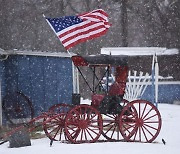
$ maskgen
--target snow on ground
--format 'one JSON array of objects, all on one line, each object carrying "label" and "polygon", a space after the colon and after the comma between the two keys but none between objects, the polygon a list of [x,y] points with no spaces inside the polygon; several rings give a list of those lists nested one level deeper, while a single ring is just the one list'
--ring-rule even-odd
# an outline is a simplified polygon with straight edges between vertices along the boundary
[{"label": "snow on ground", "polygon": [[[6,143],[2,145],[0,145],[0,154],[41,154],[39,153],[46,154],[59,154],[63,153],[68,154],[101,154],[99,153],[107,154],[114,153],[129,154],[133,153],[134,154],[143,154],[141,153],[148,154],[179,154],[180,152],[180,106],[176,105],[164,104],[159,104],[158,108],[161,114],[163,123],[161,131],[158,137],[156,138],[155,143],[138,143],[116,142],[111,142],[84,144],[69,144],[57,142],[54,142],[52,147],[48,146],[50,142],[48,138],[39,139],[31,140],[32,146],[27,147],[15,148],[8,148],[9,144],[10,143]],[[162,138],[166,141],[166,145],[165,145],[161,142]]]}]

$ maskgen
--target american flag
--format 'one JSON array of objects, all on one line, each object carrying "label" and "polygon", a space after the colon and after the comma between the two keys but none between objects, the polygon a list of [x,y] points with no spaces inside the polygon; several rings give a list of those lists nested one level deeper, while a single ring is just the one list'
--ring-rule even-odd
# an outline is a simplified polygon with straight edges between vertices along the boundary
[{"label": "american flag", "polygon": [[108,15],[105,11],[101,9],[97,9],[90,12],[85,13],[75,16],[66,16],[58,18],[46,18],[47,21],[58,37],[66,49],[67,50],[76,45],[82,42],[84,42],[88,40],[93,39],[100,36],[105,34],[109,28],[110,26],[109,22],[108,21]]}]

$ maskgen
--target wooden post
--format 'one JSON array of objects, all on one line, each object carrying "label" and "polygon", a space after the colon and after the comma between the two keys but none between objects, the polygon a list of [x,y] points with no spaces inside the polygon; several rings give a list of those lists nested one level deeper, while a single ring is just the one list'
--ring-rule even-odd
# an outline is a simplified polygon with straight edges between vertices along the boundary
[{"label": "wooden post", "polygon": [[157,55],[155,55],[155,103],[157,108],[158,106],[158,85],[159,71],[159,67],[157,57]]},{"label": "wooden post", "polygon": [[155,59],[156,55],[154,53],[152,63],[152,77],[151,78],[152,82],[152,86],[151,90],[152,92],[152,103],[155,104]]},{"label": "wooden post", "polygon": [[1,79],[0,81],[0,126],[2,126],[2,103],[1,90]]},{"label": "wooden post", "polygon": [[73,78],[73,93],[75,93],[79,94],[79,76],[77,68],[75,67],[73,63],[72,64],[72,70],[73,76],[72,74]]},{"label": "wooden post", "polygon": [[159,72],[159,68],[157,59],[157,55],[155,54],[153,55],[152,68],[152,100],[153,98],[152,102],[156,105],[157,108],[158,106],[158,82]]}]

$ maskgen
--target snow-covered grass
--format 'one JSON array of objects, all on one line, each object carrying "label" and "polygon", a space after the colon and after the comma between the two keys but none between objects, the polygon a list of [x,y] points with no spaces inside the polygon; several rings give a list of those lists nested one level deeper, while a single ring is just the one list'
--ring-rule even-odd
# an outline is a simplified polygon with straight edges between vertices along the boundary
[{"label": "snow-covered grass", "polygon": [[[159,135],[156,139],[154,143],[138,143],[116,142],[103,142],[87,144],[88,143],[82,144],[71,144],[56,142],[54,142],[52,147],[49,146],[50,142],[48,138],[37,139],[31,140],[32,146],[27,147],[15,148],[8,148],[9,144],[10,143],[6,143],[2,145],[0,145],[0,154],[55,154],[64,154],[62,153],[69,154],[97,154],[101,153],[106,154],[113,154],[111,153],[118,154],[118,153],[125,154],[132,154],[130,153],[137,154],[179,154],[180,152],[180,105],[160,104],[159,105],[158,107],[161,114],[163,123],[161,131]],[[166,142],[165,146],[162,142],[162,138],[166,141]]]}]

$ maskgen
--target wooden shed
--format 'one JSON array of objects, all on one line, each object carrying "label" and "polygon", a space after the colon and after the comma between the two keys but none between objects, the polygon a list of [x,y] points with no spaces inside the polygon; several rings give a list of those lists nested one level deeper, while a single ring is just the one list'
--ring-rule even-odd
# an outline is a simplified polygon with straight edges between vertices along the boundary
[{"label": "wooden shed", "polygon": [[72,99],[73,93],[78,93],[78,88],[73,86],[77,84],[76,83],[74,67],[71,60],[69,53],[55,52],[29,51],[24,51],[14,50],[12,51],[7,51],[5,54],[5,51],[3,55],[1,50],[0,70],[0,74],[1,108],[2,110],[2,104],[3,100],[6,96],[6,95],[10,94],[8,97],[12,94],[18,92],[22,93],[29,98],[32,103],[33,108],[34,112],[34,117],[48,110],[49,107],[55,104],[62,103],[72,104]]}]

